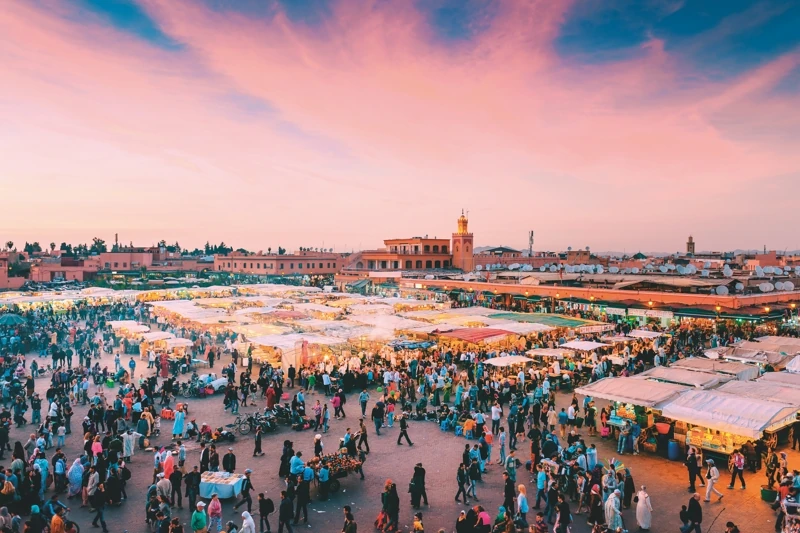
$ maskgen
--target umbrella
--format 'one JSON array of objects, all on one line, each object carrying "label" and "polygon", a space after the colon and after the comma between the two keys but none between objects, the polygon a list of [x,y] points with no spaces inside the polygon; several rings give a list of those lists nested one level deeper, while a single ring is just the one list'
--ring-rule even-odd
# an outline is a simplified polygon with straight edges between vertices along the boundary
[{"label": "umbrella", "polygon": [[20,316],[16,314],[7,314],[0,316],[0,325],[5,326],[13,326],[23,324],[25,323],[25,319]]}]

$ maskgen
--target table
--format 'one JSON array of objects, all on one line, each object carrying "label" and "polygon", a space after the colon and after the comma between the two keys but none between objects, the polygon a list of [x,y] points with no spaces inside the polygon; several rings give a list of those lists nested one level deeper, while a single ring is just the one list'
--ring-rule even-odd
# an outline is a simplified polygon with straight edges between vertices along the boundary
[{"label": "table", "polygon": [[212,494],[216,492],[220,499],[232,498],[240,494],[245,476],[241,474],[232,474],[225,472],[212,472],[208,471],[201,474],[200,491],[201,498],[211,498]]}]

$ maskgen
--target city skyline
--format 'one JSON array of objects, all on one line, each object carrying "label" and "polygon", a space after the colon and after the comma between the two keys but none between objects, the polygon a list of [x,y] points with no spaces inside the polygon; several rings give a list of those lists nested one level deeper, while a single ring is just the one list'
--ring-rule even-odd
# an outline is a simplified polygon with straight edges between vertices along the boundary
[{"label": "city skyline", "polygon": [[163,238],[191,248],[222,241],[252,250],[312,246],[347,250],[379,247],[383,239],[426,234],[448,239],[462,208],[468,208],[476,246],[505,244],[526,249],[528,230],[536,230],[535,250],[657,251],[675,253],[692,234],[701,250],[800,249],[793,227],[794,198],[800,191],[800,54],[800,6],[790,1],[727,2],[721,5],[687,1],[610,2],[440,1],[427,3],[316,1],[50,0],[14,1],[0,13],[0,75],[5,81],[0,88],[0,181],[9,188],[0,231],[2,241],[87,243],[94,237],[146,246]]}]

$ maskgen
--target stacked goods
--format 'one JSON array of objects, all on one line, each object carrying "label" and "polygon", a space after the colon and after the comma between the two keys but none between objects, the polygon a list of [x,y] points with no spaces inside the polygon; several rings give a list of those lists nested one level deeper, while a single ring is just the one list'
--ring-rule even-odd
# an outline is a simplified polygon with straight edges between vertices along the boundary
[{"label": "stacked goods", "polygon": [[333,454],[323,455],[321,460],[328,468],[332,476],[344,472],[353,472],[358,470],[361,466],[361,462],[355,459],[345,455]]},{"label": "stacked goods", "polygon": [[201,477],[201,481],[205,483],[211,483],[221,485],[234,485],[244,476],[240,474],[233,474],[226,472],[215,472],[205,471]]}]

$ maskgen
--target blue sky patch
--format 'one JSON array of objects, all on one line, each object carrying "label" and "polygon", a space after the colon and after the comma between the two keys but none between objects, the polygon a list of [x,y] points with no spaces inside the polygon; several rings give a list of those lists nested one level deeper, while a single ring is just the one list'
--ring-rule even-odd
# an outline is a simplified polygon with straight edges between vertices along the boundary
[{"label": "blue sky patch", "polygon": [[181,50],[183,45],[162,31],[158,25],[135,0],[72,0],[73,4],[82,10],[89,11],[103,18],[110,24],[116,28],[144,40],[153,45],[166,50]]}]

